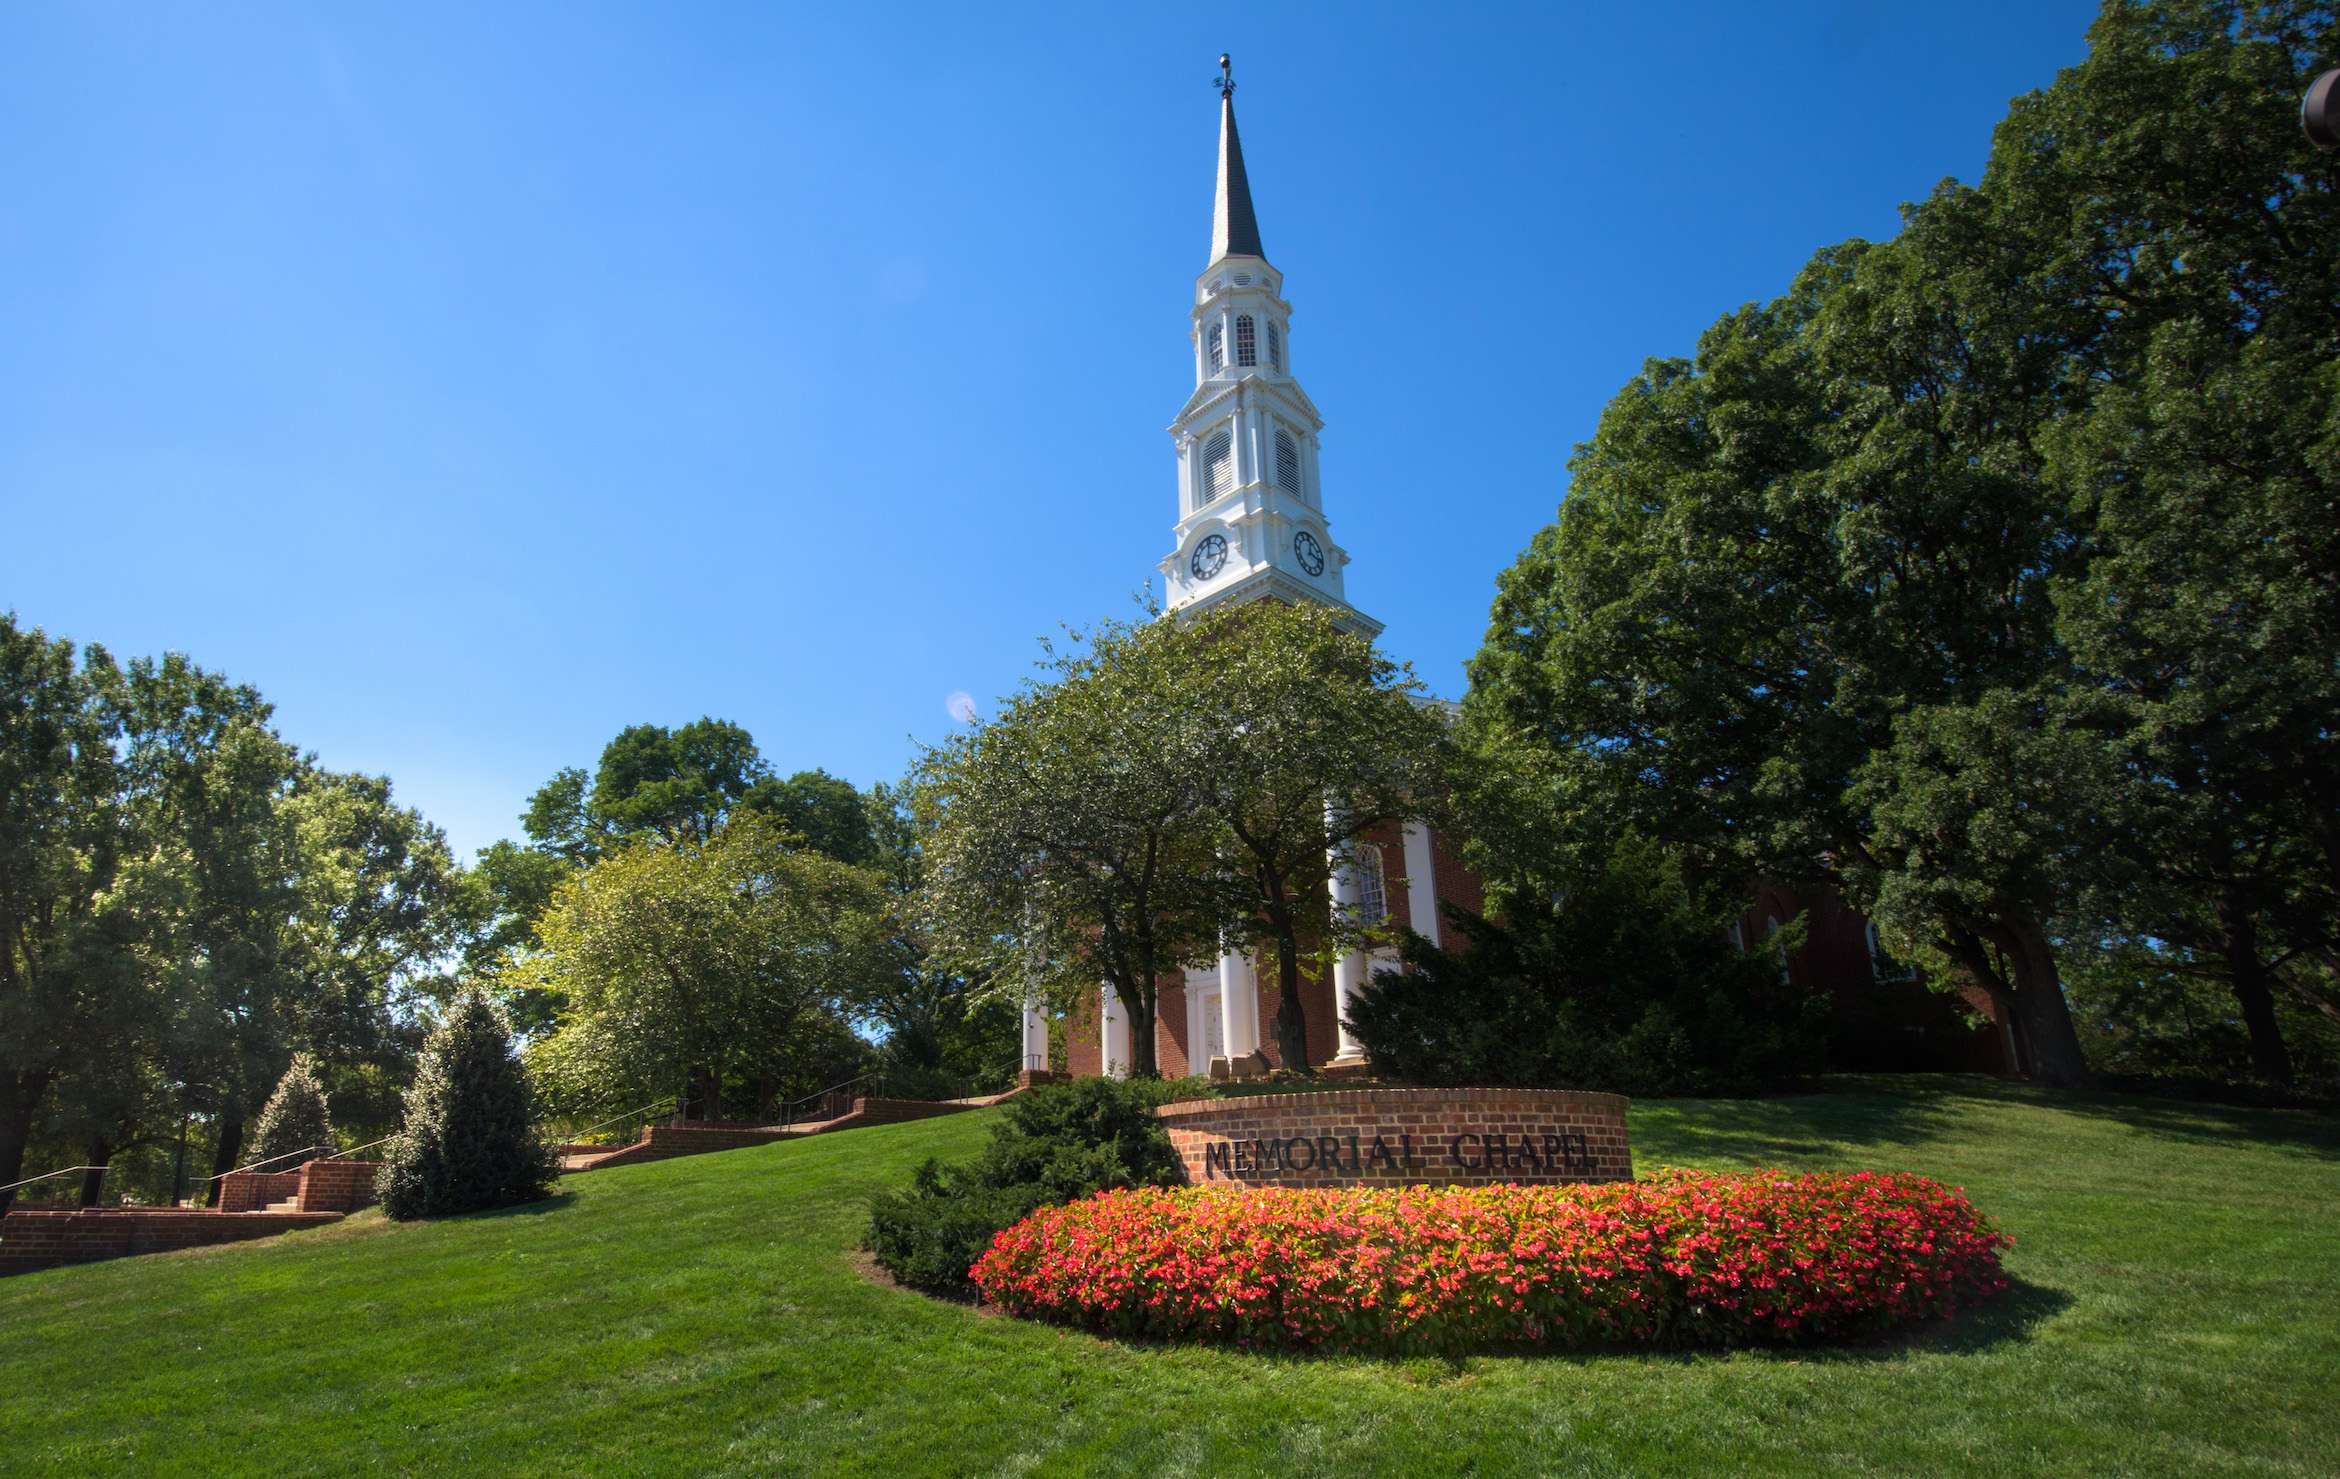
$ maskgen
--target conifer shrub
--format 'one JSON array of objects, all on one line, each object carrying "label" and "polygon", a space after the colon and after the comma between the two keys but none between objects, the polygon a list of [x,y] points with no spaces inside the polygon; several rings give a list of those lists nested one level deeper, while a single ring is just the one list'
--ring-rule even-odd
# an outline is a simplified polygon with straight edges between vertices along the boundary
[{"label": "conifer shrub", "polygon": [[968,1272],[1000,1231],[1038,1209],[1112,1188],[1175,1186],[1185,1180],[1182,1165],[1152,1109],[1185,1091],[1172,1082],[1093,1078],[1031,1090],[1007,1102],[987,1148],[972,1161],[947,1165],[931,1159],[918,1169],[909,1187],[877,1197],[864,1245],[896,1280],[910,1287],[957,1298],[973,1295]]},{"label": "conifer shrub", "polygon": [[273,1172],[295,1169],[299,1163],[292,1158],[304,1150],[312,1157],[331,1155],[332,1131],[327,1098],[313,1058],[305,1052],[297,1053],[256,1121],[250,1152],[255,1161],[282,1162],[265,1167]]},{"label": "conifer shrub", "polygon": [[426,1043],[415,1079],[406,1096],[404,1127],[391,1142],[378,1183],[386,1213],[400,1220],[451,1215],[538,1200],[548,1194],[558,1173],[558,1156],[537,1132],[535,1098],[503,1015],[477,991],[465,991]]}]

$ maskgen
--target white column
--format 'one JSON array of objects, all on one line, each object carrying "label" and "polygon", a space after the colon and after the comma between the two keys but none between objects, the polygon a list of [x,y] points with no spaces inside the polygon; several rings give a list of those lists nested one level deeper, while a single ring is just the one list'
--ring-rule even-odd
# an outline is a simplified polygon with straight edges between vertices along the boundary
[{"label": "white column", "polygon": [[1440,945],[1440,918],[1434,869],[1434,854],[1429,829],[1420,821],[1405,822],[1403,848],[1407,882],[1410,927],[1434,946]]},{"label": "white column", "polygon": [[1047,1020],[1035,999],[1026,999],[1022,1014],[1022,1068],[1026,1071],[1045,1071],[1049,1068]]},{"label": "white column", "polygon": [[1129,1029],[1116,993],[1110,984],[1101,987],[1101,1047],[1104,1072],[1108,1077],[1127,1078],[1131,1067],[1131,1055],[1129,1045]]},{"label": "white column", "polygon": [[[1366,981],[1367,963],[1363,951],[1352,951],[1337,958],[1334,969],[1336,1011],[1339,1018],[1337,1064],[1361,1063],[1364,1059],[1362,1047],[1353,1036],[1346,1021],[1351,999]],[[1334,913],[1337,917],[1354,918],[1360,892],[1345,846],[1328,849],[1329,885]]]},{"label": "white column", "polygon": [[1250,960],[1240,951],[1227,951],[1218,963],[1223,1041],[1229,1059],[1244,1058],[1258,1051],[1258,1009],[1256,987]]}]

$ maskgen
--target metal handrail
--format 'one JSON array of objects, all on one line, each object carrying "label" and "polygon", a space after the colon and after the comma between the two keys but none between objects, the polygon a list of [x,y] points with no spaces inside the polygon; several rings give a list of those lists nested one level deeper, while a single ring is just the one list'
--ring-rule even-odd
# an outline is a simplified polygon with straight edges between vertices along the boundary
[{"label": "metal handrail", "polygon": [[865,1086],[865,1095],[882,1088],[886,1075],[885,1070],[873,1070],[856,1076],[784,1106],[778,1123],[783,1127],[794,1125],[798,1111],[806,1106],[828,1100],[839,1093],[857,1086]]},{"label": "metal handrail", "polygon": [[625,1111],[589,1126],[570,1132],[573,1135],[586,1135],[605,1126],[619,1123],[663,1106],[672,1101],[662,1098],[631,1110]]},{"label": "metal handrail", "polygon": [[93,1171],[104,1172],[111,1168],[106,1166],[85,1165],[59,1169],[24,1179],[6,1186],[0,1186],[0,1194],[5,1194],[26,1186],[55,1177]]},{"label": "metal handrail", "polygon": [[259,1160],[203,1179],[206,1182],[220,1180],[230,1175],[238,1174],[296,1156],[309,1156],[311,1152],[319,1150],[332,1151],[331,1145],[312,1145]]}]

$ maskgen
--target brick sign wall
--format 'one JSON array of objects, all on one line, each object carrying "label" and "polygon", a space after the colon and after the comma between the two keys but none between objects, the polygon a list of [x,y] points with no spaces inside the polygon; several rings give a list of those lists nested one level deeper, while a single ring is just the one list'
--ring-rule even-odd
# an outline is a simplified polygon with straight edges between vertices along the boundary
[{"label": "brick sign wall", "polygon": [[1285,1186],[1608,1182],[1632,1179],[1623,1096],[1582,1091],[1466,1088],[1345,1090],[1181,1101],[1156,1110],[1192,1181]]}]

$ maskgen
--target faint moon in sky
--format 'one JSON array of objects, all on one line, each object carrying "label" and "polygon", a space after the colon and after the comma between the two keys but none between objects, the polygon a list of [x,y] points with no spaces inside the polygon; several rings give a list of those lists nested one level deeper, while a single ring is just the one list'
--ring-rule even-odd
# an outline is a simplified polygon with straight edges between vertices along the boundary
[{"label": "faint moon in sky", "polygon": [[977,717],[976,704],[970,694],[962,690],[952,692],[946,697],[945,704],[946,713],[956,722],[963,724],[974,723]]}]

